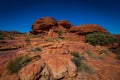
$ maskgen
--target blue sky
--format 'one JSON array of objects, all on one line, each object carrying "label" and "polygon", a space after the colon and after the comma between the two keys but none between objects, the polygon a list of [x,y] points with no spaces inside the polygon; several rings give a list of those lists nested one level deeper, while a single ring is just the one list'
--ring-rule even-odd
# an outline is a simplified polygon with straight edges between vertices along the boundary
[{"label": "blue sky", "polygon": [[5,30],[9,31],[12,30],[16,30],[22,32],[28,32],[31,30],[31,26],[34,22],[36,20],[40,18],[45,16],[49,16],[54,18],[57,20],[63,20],[63,19],[67,20],[73,24],[73,25],[77,26],[81,24],[98,24],[105,28],[112,34],[120,34],[120,1],[118,0],[0,0],[0,30]]}]

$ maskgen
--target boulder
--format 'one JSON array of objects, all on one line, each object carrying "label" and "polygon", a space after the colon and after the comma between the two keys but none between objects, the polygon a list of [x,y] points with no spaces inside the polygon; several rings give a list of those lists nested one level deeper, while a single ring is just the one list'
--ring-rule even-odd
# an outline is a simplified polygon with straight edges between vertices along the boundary
[{"label": "boulder", "polygon": [[44,17],[42,18],[41,18],[34,22],[32,26],[32,30],[30,32],[34,34],[42,33],[43,32],[48,31],[53,27],[57,25],[57,23],[55,19],[50,17]]},{"label": "boulder", "polygon": [[64,55],[59,56],[61,55],[55,55],[53,56],[51,57],[53,58],[49,58],[49,59],[46,63],[48,66],[51,72],[54,79],[57,80],[65,77],[69,78],[67,77],[74,77],[76,74],[76,67],[73,63],[72,61],[71,63],[70,56]]},{"label": "boulder", "polygon": [[77,69],[73,62],[71,62],[70,58],[72,57],[69,55],[62,55],[48,54],[50,55],[45,55],[39,60],[30,64],[29,64],[21,69],[18,74],[20,78],[20,80],[56,80],[66,77],[66,78],[73,77],[77,74]]},{"label": "boulder", "polygon": [[21,69],[18,74],[20,78],[20,80],[35,80],[39,78],[41,74],[40,74],[42,71],[45,65],[43,62],[42,64],[40,60],[39,60],[26,66]]},{"label": "boulder", "polygon": [[108,34],[110,33],[105,29],[98,25],[94,24],[83,24],[85,25],[81,25],[76,27],[71,27],[69,31],[73,33],[84,34],[86,34],[94,32],[102,32]]},{"label": "boulder", "polygon": [[69,29],[73,26],[69,21],[65,20],[60,20],[59,22],[58,20],[58,25],[60,25],[65,28]]}]

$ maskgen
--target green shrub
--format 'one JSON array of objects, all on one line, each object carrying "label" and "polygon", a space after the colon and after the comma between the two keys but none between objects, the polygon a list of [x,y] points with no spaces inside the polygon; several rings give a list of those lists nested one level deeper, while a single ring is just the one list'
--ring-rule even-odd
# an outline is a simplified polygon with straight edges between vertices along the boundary
[{"label": "green shrub", "polygon": [[7,68],[7,69],[10,74],[17,73],[20,69],[28,64],[31,60],[29,56],[27,55],[22,55],[20,56],[19,56],[9,61],[6,68]]},{"label": "green shrub", "polygon": [[82,55],[81,55],[77,52],[71,52],[70,54],[74,57],[75,57],[80,60],[84,59],[86,58]]},{"label": "green shrub", "polygon": [[49,39],[45,39],[45,41],[50,42],[54,42],[55,38],[47,38]]},{"label": "green shrub", "polygon": [[85,42],[87,42],[95,46],[96,45],[101,45],[101,46],[109,44],[117,41],[115,38],[108,34],[103,33],[99,32],[95,32],[93,33],[87,34],[85,37]]},{"label": "green shrub", "polygon": [[78,59],[74,57],[70,60],[76,65],[77,68],[81,66],[80,65],[79,59]]},{"label": "green shrub", "polygon": [[109,54],[109,50],[103,50],[99,51],[99,53],[100,55],[104,53],[105,54]]},{"label": "green shrub", "polygon": [[29,34],[31,38],[42,38],[43,36],[43,34],[39,34],[41,33],[35,35],[33,34]]},{"label": "green shrub", "polygon": [[31,49],[30,50],[34,52],[41,51],[42,51],[41,47],[37,46],[35,47],[31,47]]},{"label": "green shrub", "polygon": [[97,55],[96,57],[91,50],[87,50],[86,53],[88,53],[89,56],[94,59],[97,59]]},{"label": "green shrub", "polygon": [[94,72],[93,68],[86,64],[82,61],[80,61],[80,65],[82,65],[78,68],[81,72],[82,71],[89,73],[94,73]]},{"label": "green shrub", "polygon": [[83,72],[93,73],[93,69],[86,64],[85,64],[83,60],[85,60],[85,58],[82,54],[81,56],[78,52],[72,52],[70,53],[73,57],[72,56],[71,60],[75,65],[77,67],[78,71],[85,71]]},{"label": "green shrub", "polygon": [[31,45],[31,41],[29,36],[27,36],[25,40],[26,44],[27,45]]},{"label": "green shrub", "polygon": [[59,37],[62,37],[60,36],[64,33],[62,32],[64,31],[60,30],[57,32]]},{"label": "green shrub", "polygon": [[95,72],[92,70],[94,69],[90,67],[81,60],[77,59],[79,58],[73,57],[71,60],[76,66],[78,70],[78,71],[82,71],[90,73],[91,73]]},{"label": "green shrub", "polygon": [[30,42],[30,37],[28,35],[25,40],[26,42]]}]

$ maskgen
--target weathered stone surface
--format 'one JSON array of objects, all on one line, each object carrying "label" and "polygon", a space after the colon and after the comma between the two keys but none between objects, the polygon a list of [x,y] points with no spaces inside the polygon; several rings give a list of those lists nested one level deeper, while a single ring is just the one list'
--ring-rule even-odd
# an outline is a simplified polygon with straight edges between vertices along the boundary
[{"label": "weathered stone surface", "polygon": [[41,61],[37,61],[35,62],[30,64],[24,67],[20,70],[18,74],[20,78],[20,80],[35,80],[40,77],[41,74],[40,74],[43,69],[45,65],[44,63],[41,63]]},{"label": "weathered stone surface", "polygon": [[60,25],[64,27],[65,28],[69,29],[70,27],[74,27],[73,26],[69,21],[65,20],[60,20],[59,22],[58,20],[58,25]]},{"label": "weathered stone surface", "polygon": [[51,59],[50,57],[49,59],[46,63],[48,66],[51,72],[53,77],[55,80],[58,79],[65,77],[73,77],[76,73],[76,66],[71,62],[70,57],[71,56],[65,56],[67,55],[61,56],[57,55],[53,55]]},{"label": "weathered stone surface", "polygon": [[55,19],[50,17],[44,17],[42,18],[41,18],[34,22],[32,26],[32,30],[30,32],[34,34],[42,33],[46,31],[49,31],[52,27],[57,25],[57,23]]},{"label": "weathered stone surface", "polygon": [[78,26],[74,27],[69,21],[65,20],[61,20],[57,22],[56,20],[50,17],[45,17],[38,19],[34,24],[33,22],[32,29],[30,32],[34,34],[45,33],[47,33],[49,35],[53,34],[55,32],[59,32],[57,31],[62,30],[64,32],[69,32],[81,34],[85,34],[95,32],[99,32],[108,33],[106,34],[110,33],[105,29],[100,26],[101,25],[91,24],[85,24]]},{"label": "weathered stone surface", "polygon": [[[84,42],[85,34],[91,33],[94,32],[103,32],[108,34],[107,30],[106,30],[100,26],[93,24],[82,25],[77,27],[69,26],[71,25],[67,22],[63,20],[54,23],[54,22],[53,18],[49,24],[49,19],[44,24],[44,19],[37,23],[33,24],[40,27],[33,27],[34,33],[32,34],[41,33],[48,33],[48,35],[41,35],[43,36],[42,38],[38,37],[30,37],[31,42],[31,46],[26,45],[26,46],[15,50],[1,51],[0,52],[0,80],[84,80],[120,80],[120,65],[119,63],[120,61],[116,59],[116,55],[112,53],[114,52],[109,51],[109,46],[93,46],[89,44]],[[6,68],[7,64],[10,59],[20,55],[28,54],[32,61],[25,66],[20,69],[18,73],[10,75],[6,72]],[[85,59],[81,60],[90,68],[94,70],[93,73],[84,72],[82,69],[82,71],[78,71],[76,65],[75,67],[75,63],[70,60],[73,58],[73,55],[70,55],[71,52],[79,52],[77,53]],[[0,45],[1,47],[10,46],[18,44],[23,45],[25,44],[25,36],[22,36],[22,38],[16,38],[15,36],[15,40],[8,40],[7,43],[3,40],[0,41]],[[56,35],[58,30],[62,30],[63,32],[62,37],[64,37],[64,39],[59,39]],[[31,51],[32,46],[36,47],[38,46],[43,50],[41,51]],[[116,43],[109,45],[116,49]],[[117,34],[118,43],[120,40],[120,36],[118,35]],[[120,50],[118,47],[118,51]],[[80,34],[82,35],[77,35]]]},{"label": "weathered stone surface", "polygon": [[44,57],[37,61],[26,66],[19,71],[19,75],[21,80],[29,80],[44,79],[48,79],[46,78],[55,79],[55,80],[58,79],[68,76],[66,77],[73,77],[76,73],[76,66],[71,62],[70,57],[71,56],[61,55],[52,55],[51,54],[44,56]]},{"label": "weathered stone surface", "polygon": [[20,80],[18,75],[17,74],[7,75],[9,74],[6,75],[1,78],[0,79],[1,80]]},{"label": "weathered stone surface", "polygon": [[108,33],[106,34],[110,33],[105,29],[98,25],[94,24],[83,24],[85,25],[81,25],[76,27],[71,27],[69,31],[75,33],[81,34],[85,34],[95,32],[99,32]]}]

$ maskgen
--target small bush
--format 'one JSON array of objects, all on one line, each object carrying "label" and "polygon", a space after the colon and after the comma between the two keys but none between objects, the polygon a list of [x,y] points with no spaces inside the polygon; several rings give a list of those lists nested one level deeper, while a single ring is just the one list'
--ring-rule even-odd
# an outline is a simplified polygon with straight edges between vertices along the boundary
[{"label": "small bush", "polygon": [[82,71],[90,73],[93,73],[93,69],[86,64],[81,60],[78,59],[74,57],[70,60],[76,65],[76,66],[78,70],[78,71]]},{"label": "small bush", "polygon": [[90,73],[93,73],[94,72],[93,68],[89,66],[82,61],[80,61],[80,65],[82,65],[78,68],[81,72],[82,71]]},{"label": "small bush", "polygon": [[6,66],[7,69],[10,74],[17,73],[20,69],[28,64],[31,60],[28,55],[21,55],[23,56],[19,56],[9,61],[7,67]]},{"label": "small bush", "polygon": [[88,53],[88,55],[92,58],[97,59],[97,56],[94,55],[91,50],[87,50],[86,53]]},{"label": "small bush", "polygon": [[82,55],[81,55],[77,52],[71,52],[70,54],[74,57],[75,57],[80,60],[84,59],[86,58]]},{"label": "small bush", "polygon": [[84,59],[85,61],[85,57],[82,55],[81,55],[77,52],[71,52],[70,54],[74,57],[72,58],[71,59],[71,60],[76,66],[78,70],[78,71],[82,71],[90,73],[93,73],[93,69],[83,62]]},{"label": "small bush", "polygon": [[117,41],[115,38],[108,34],[103,33],[99,32],[95,32],[93,33],[87,34],[85,37],[85,42],[87,42],[95,46],[96,45],[101,45],[101,46],[109,44]]},{"label": "small bush", "polygon": [[31,49],[30,50],[34,52],[41,51],[43,50],[38,46],[35,47],[31,47]]},{"label": "small bush", "polygon": [[109,50],[103,50],[99,51],[99,53],[100,55],[104,53],[105,54],[109,54]]},{"label": "small bush", "polygon": [[75,67],[80,67],[80,63],[78,59],[74,57],[70,60],[77,66]]},{"label": "small bush", "polygon": [[54,42],[55,38],[49,38],[44,41],[53,42]]},{"label": "small bush", "polygon": [[57,32],[60,37],[63,33],[63,32],[64,31],[60,30]]},{"label": "small bush", "polygon": [[33,38],[42,38],[43,36],[43,34],[39,34],[41,33],[34,35],[35,34],[30,34],[30,37]]},{"label": "small bush", "polygon": [[92,51],[90,50],[85,51],[90,55],[93,55]]},{"label": "small bush", "polygon": [[30,42],[30,37],[27,36],[25,40],[26,42]]},{"label": "small bush", "polygon": [[27,45],[31,45],[30,37],[28,35],[25,40],[26,44]]}]

